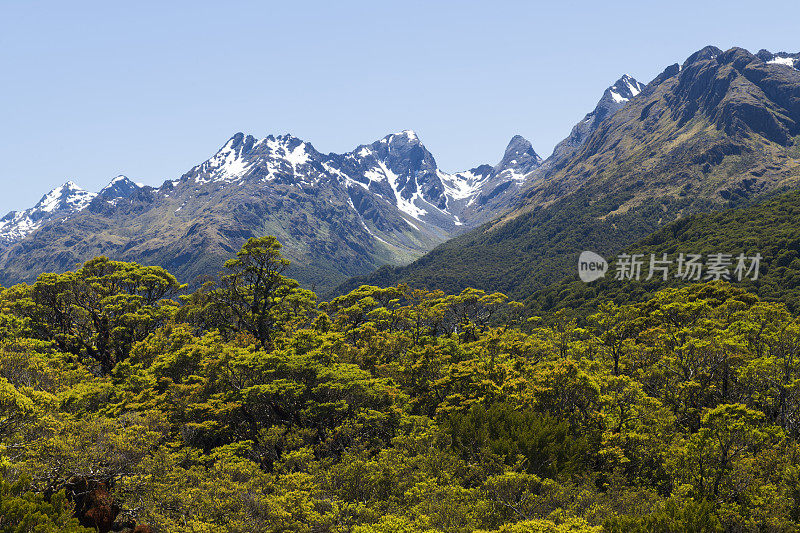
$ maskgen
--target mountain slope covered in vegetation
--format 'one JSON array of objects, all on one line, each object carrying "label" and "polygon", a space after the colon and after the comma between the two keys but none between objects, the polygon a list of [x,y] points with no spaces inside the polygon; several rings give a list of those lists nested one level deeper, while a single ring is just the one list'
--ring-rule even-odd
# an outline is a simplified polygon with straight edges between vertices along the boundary
[{"label": "mountain slope covered in vegetation", "polygon": [[[651,255],[660,260],[665,252],[673,263],[679,254],[700,254],[706,259],[712,254],[723,253],[732,255],[733,263],[728,270],[733,282],[765,300],[785,303],[793,311],[800,311],[800,192],[790,192],[748,207],[686,217],[670,224],[625,249],[626,255],[641,254],[643,264],[641,280],[615,280],[614,263],[604,278],[588,284],[581,281],[574,275],[534,293],[525,302],[533,309],[543,311],[569,309],[585,316],[604,301],[622,303],[646,299],[660,289],[685,285],[686,281],[676,277],[674,265],[667,281],[658,275],[649,281],[645,280]],[[740,252],[749,257],[761,254],[759,275],[756,280],[746,275],[740,281],[734,276],[735,258]]]}]

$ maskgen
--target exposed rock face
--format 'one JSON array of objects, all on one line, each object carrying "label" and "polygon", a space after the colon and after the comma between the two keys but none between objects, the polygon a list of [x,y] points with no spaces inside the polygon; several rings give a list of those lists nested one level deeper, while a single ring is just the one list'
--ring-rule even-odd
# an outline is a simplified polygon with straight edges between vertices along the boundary
[{"label": "exposed rock face", "polygon": [[605,119],[624,107],[628,102],[642,91],[645,86],[626,74],[605,90],[604,94],[593,111],[589,113],[577,124],[573,128],[569,136],[557,145],[548,161],[551,165],[556,166],[570,157],[576,150],[580,148]]},{"label": "exposed rock face", "polygon": [[783,52],[773,53],[763,49],[756,54],[763,62],[770,64],[778,64],[790,67],[800,71],[800,53],[789,53]]}]

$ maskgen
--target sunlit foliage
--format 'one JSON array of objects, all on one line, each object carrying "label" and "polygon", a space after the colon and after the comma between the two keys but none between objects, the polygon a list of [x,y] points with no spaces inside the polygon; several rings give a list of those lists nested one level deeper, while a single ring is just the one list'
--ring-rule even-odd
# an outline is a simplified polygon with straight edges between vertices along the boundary
[{"label": "sunlit foliage", "polygon": [[565,313],[529,318],[506,295],[469,289],[455,295],[397,287],[364,286],[324,304],[281,273],[286,264],[275,238],[251,239],[217,280],[190,294],[162,269],[95,258],[73,273],[41,275],[35,283],[0,291],[0,531],[111,531],[208,532],[354,532],[795,531],[800,519],[800,322],[788,309],[721,282],[662,290],[643,302],[600,305],[582,324]]}]

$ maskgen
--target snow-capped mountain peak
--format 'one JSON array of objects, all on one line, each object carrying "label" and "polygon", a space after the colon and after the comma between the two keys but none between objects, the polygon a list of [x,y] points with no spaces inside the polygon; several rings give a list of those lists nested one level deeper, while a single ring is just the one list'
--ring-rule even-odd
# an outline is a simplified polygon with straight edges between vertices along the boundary
[{"label": "snow-capped mountain peak", "polygon": [[32,209],[33,211],[47,213],[64,210],[71,210],[76,211],[84,209],[96,195],[81,188],[71,181],[67,181],[62,185],[52,190],[43,196],[39,202]]},{"label": "snow-capped mountain peak", "polygon": [[236,181],[242,177],[248,169],[249,165],[246,161],[246,156],[256,143],[256,139],[250,135],[245,136],[242,132],[238,132],[225,143],[214,156],[191,170],[188,174],[193,174],[197,182],[218,181],[229,182]]},{"label": "snow-capped mountain peak", "polygon": [[408,129],[402,131],[390,134],[384,137],[380,142],[385,143],[391,144],[396,142],[401,143],[408,143],[408,142],[421,144],[419,137],[415,131]]},{"label": "snow-capped mountain peak", "polygon": [[44,195],[33,207],[21,212],[13,211],[9,213],[0,220],[0,243],[13,242],[22,238],[49,220],[62,216],[66,216],[85,209],[98,194],[83,190],[72,181],[68,181]]},{"label": "snow-capped mountain peak", "polygon": [[633,98],[643,91],[645,86],[629,75],[625,74],[604,91],[603,95],[597,104],[594,110],[584,116],[583,120],[574,126],[568,137],[559,143],[555,148],[552,155],[548,160],[548,165],[553,166],[566,159],[580,147],[598,127],[601,122],[621,109]]},{"label": "snow-capped mountain peak", "polygon": [[507,174],[509,178],[516,180],[522,180],[526,174],[542,164],[542,159],[534,150],[530,142],[526,139],[519,135],[515,135],[509,143],[505,151],[502,159],[494,168],[496,175]]},{"label": "snow-capped mountain peak", "polygon": [[211,158],[192,169],[181,178],[200,184],[213,182],[232,183],[252,178],[265,182],[277,179],[291,181],[297,176],[301,176],[300,181],[304,181],[309,169],[304,167],[320,156],[311,144],[290,134],[286,134],[275,136],[269,135],[259,140],[251,135],[237,133]]},{"label": "snow-capped mountain peak", "polygon": [[617,82],[607,89],[607,93],[615,103],[619,104],[623,104],[640,93],[644,86],[626,73]]}]

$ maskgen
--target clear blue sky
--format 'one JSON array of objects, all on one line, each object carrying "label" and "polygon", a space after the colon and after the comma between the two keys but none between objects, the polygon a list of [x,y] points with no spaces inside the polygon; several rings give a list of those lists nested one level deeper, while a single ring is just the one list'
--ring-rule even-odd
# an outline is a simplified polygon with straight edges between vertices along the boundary
[{"label": "clear blue sky", "polygon": [[90,190],[97,190],[119,173],[153,186],[174,178],[211,155],[237,130],[262,136],[289,132],[311,142],[321,152],[341,152],[399,130],[414,128],[445,170],[453,171],[498,161],[508,140],[516,133],[527,137],[543,157],[596,102],[605,88],[625,72],[646,83],[671,63],[680,62],[703,45],[798,51],[799,2],[678,1],[662,2],[576,2],[318,1],[250,2],[196,0],[189,2],[45,2],[0,0],[0,187],[0,213],[31,206],[49,189],[69,179]]}]

